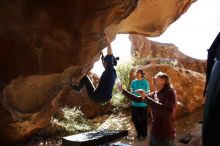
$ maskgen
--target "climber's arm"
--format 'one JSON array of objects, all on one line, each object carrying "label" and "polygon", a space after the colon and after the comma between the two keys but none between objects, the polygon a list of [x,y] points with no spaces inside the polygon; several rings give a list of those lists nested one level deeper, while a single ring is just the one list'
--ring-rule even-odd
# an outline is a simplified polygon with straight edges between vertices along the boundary
[{"label": "climber's arm", "polygon": [[112,46],[111,48],[111,43],[107,35],[105,35],[105,39],[107,44],[107,55],[113,55]]}]

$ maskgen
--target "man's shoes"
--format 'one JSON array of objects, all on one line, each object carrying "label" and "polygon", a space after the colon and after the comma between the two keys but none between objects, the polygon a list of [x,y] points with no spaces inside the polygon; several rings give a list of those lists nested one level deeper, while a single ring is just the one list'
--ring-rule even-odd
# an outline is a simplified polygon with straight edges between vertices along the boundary
[{"label": "man's shoes", "polygon": [[81,92],[80,88],[78,86],[74,85],[72,85],[72,89],[78,92]]}]

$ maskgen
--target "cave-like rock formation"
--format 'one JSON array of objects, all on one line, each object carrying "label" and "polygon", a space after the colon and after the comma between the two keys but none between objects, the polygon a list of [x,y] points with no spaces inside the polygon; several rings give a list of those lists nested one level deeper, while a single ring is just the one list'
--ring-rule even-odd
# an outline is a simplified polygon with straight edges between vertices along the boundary
[{"label": "cave-like rock formation", "polygon": [[1,90],[0,123],[0,140],[7,140],[11,142],[23,141],[35,133],[49,122],[52,115],[59,106],[61,100],[71,92],[69,86],[72,78],[79,79],[90,71],[95,61],[99,59],[101,50],[106,46],[103,33],[106,32],[112,41],[117,33],[137,33],[149,36],[160,35],[170,24],[181,16],[190,6],[193,0],[168,0],[164,1],[158,0],[96,0],[92,1],[82,0],[36,0],[0,0],[0,42],[1,46],[0,61],[0,86]]},{"label": "cave-like rock formation", "polygon": [[169,76],[173,87],[176,91],[177,96],[178,100],[178,106],[176,116],[177,118],[193,112],[194,111],[198,108],[204,105],[204,101],[205,99],[203,95],[203,93],[205,82],[205,75],[202,74],[197,72],[177,67],[173,67],[169,65],[165,65],[155,64],[153,65],[149,65],[139,66],[135,68],[131,71],[131,77],[132,81],[135,78],[134,73],[135,69],[141,67],[144,71],[146,79],[148,80],[152,91],[154,91],[154,89],[152,83],[152,79],[155,75],[157,73],[161,71],[167,73]]},{"label": "cave-like rock formation", "polygon": [[158,64],[161,62],[165,62],[171,60],[174,62],[176,62],[176,66],[187,69],[191,70],[204,74],[206,71],[206,60],[201,60],[190,57],[184,54],[178,50],[178,47],[172,44],[161,43],[149,40],[149,39],[141,35],[130,35],[129,37],[132,44],[131,51],[131,55],[140,59],[146,59],[148,63],[153,64]]}]

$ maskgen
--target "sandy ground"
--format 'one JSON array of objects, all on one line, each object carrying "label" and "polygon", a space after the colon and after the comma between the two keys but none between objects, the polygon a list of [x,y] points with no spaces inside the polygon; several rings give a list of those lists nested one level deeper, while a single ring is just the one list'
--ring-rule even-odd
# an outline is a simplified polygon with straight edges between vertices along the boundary
[{"label": "sandy ground", "polygon": [[[176,121],[177,135],[176,139],[175,140],[176,146],[201,146],[201,128],[202,124],[201,124],[203,112],[202,108],[189,115],[179,119]],[[136,137],[136,133],[134,127],[134,126],[131,121],[131,114],[128,112],[122,112],[116,115],[112,115],[104,120],[105,122],[102,123],[99,127],[99,129],[115,129],[122,130],[126,129],[129,131],[129,135],[126,137],[120,140],[119,142],[127,144],[134,146],[148,146],[149,140],[149,136],[143,141],[139,141],[134,137]],[[190,134],[192,138],[188,144],[185,144],[179,143],[179,139],[187,135],[188,134]],[[149,117],[148,126],[148,135],[150,135],[151,120]]]},{"label": "sandy ground", "polygon": [[[118,140],[114,142],[122,143],[134,146],[148,146],[149,140],[150,130],[151,124],[151,120],[152,119],[148,118],[148,137],[143,141],[139,141],[135,138],[136,136],[136,131],[135,131],[133,123],[131,121],[131,112],[129,111],[123,111],[123,110],[120,112],[114,113],[110,115],[105,115],[98,117],[95,118],[89,121],[99,130],[107,129],[114,130],[126,130],[130,131],[128,136]],[[202,120],[203,110],[202,108],[189,115],[182,118],[176,120],[177,136],[175,140],[176,146],[202,146],[201,141],[201,128],[202,124],[199,122]],[[58,139],[50,139],[45,141],[40,140],[36,142],[37,141],[31,141],[26,145],[24,146],[60,146],[62,145],[60,140]],[[179,139],[186,135],[186,134],[190,134],[192,138],[189,143],[190,144],[185,144],[179,143]]]}]

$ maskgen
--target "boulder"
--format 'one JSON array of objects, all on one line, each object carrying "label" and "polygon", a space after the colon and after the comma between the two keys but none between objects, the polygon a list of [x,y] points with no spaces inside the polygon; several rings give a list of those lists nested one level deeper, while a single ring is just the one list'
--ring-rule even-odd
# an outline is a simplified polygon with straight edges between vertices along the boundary
[{"label": "boulder", "polygon": [[0,42],[1,46],[0,61],[0,84],[2,105],[0,114],[0,140],[6,140],[12,142],[22,141],[28,138],[49,122],[52,115],[59,106],[61,100],[69,95],[71,79],[78,80],[89,72],[95,62],[99,59],[101,50],[106,46],[104,39],[104,32],[113,40],[117,33],[139,33],[148,36],[157,36],[164,32],[168,26],[182,15],[190,6],[193,0],[169,0],[165,1],[155,0],[116,0],[108,1],[98,0],[92,1],[82,0],[78,1],[68,0],[50,0],[46,1],[42,0],[35,1],[27,0],[17,0],[13,1],[9,0],[0,1]]},{"label": "boulder", "polygon": [[[82,112],[86,116],[84,117],[90,118],[109,112],[111,105],[109,104],[102,105],[91,101],[87,94],[85,89],[82,90],[85,92],[79,93],[75,92],[71,89],[69,80],[71,80],[71,72],[75,70],[75,67],[65,71],[61,74],[39,75],[35,76],[21,77],[17,79],[12,80],[10,84],[6,86],[3,92],[2,103],[5,109],[11,113],[6,117],[10,117],[10,121],[5,117],[0,119],[1,123],[5,122],[5,124],[0,126],[7,126],[5,127],[0,127],[4,130],[0,134],[4,135],[3,138],[5,139],[10,138],[13,142],[20,138],[25,139],[39,130],[36,130],[42,128],[49,123],[53,114],[59,107],[66,106],[72,107],[76,106],[80,107]],[[96,86],[98,82],[98,77],[92,73],[89,73]],[[12,130],[17,135],[12,135]]]},{"label": "boulder", "polygon": [[157,0],[153,1],[145,0],[116,0],[110,1],[96,0],[90,2],[86,0],[76,1],[67,0],[63,1],[55,0],[46,2],[42,0],[36,1],[25,0],[21,1],[15,1],[5,0],[0,2],[0,17],[1,21],[0,34],[1,49],[0,58],[0,64],[5,76],[4,80],[8,83],[12,79],[22,75],[23,76],[41,74],[47,74],[61,72],[70,66],[80,66],[84,67],[89,64],[94,64],[94,59],[106,45],[104,38],[104,32],[106,32],[112,41],[117,33],[137,33],[144,34],[147,36],[154,36],[159,35],[164,32],[168,25],[177,19],[186,11],[193,1],[191,0],[175,0],[161,1]]},{"label": "boulder", "polygon": [[202,60],[190,57],[184,54],[180,51],[179,51],[178,47],[173,44],[156,42],[149,39],[142,35],[137,35],[133,34],[128,36],[131,42],[131,55],[139,59],[145,59],[144,63],[147,64],[165,64],[165,63],[169,64],[183,68],[190,70],[191,70],[204,74],[206,71],[206,60]]}]

